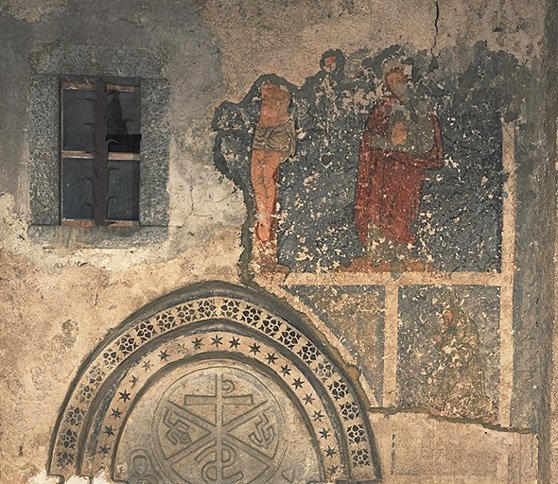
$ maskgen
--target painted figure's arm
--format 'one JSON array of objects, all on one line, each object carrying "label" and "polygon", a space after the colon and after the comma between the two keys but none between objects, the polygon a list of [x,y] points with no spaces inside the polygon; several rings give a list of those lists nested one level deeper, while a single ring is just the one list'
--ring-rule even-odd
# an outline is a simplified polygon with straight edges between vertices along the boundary
[{"label": "painted figure's arm", "polygon": [[390,153],[390,158],[398,162],[412,166],[425,169],[436,169],[441,167],[443,162],[443,153],[441,131],[437,117],[432,112],[431,118],[433,129],[433,136],[434,140],[433,147],[427,155],[421,156],[398,151],[394,151]]},{"label": "painted figure's arm", "polygon": [[373,155],[379,150],[372,147],[372,138],[380,136],[387,137],[388,125],[388,110],[392,108],[389,102],[382,102],[373,109],[368,118],[363,134],[360,147],[359,160],[356,189],[355,208],[354,212],[356,229],[360,240],[363,245],[367,243],[369,218],[369,206],[371,197],[370,184],[370,179],[375,169],[374,162],[377,157]]},{"label": "painted figure's arm", "polygon": [[370,142],[372,137],[381,137],[386,138],[388,134],[389,122],[389,113],[392,107],[392,103],[388,101],[383,101],[373,109],[367,121],[365,131],[363,137],[363,143],[365,139],[368,141],[367,146],[372,149]]},{"label": "painted figure's arm", "polygon": [[374,107],[369,116],[366,123],[361,142],[359,156],[359,164],[357,178],[355,204],[355,223],[359,239],[364,246],[367,243],[370,214],[370,206],[372,198],[371,186],[371,180],[377,167],[377,160],[382,158],[384,151],[373,146],[373,139],[378,137],[387,138],[389,127],[389,114],[393,106],[393,101],[389,99],[385,99]]}]

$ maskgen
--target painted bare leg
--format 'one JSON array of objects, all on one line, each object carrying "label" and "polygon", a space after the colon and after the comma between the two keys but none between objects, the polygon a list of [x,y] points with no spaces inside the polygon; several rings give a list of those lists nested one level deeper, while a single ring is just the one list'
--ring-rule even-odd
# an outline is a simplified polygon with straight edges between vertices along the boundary
[{"label": "painted bare leg", "polygon": [[256,224],[256,233],[260,241],[265,242],[269,241],[272,237],[273,225],[273,216],[276,202],[277,192],[277,188],[273,176],[279,164],[284,158],[284,154],[279,152],[269,152],[261,150],[253,151],[251,171],[252,183],[254,191],[257,217]]},{"label": "painted bare leg", "polygon": [[266,243],[273,239],[273,222],[277,193],[277,188],[274,175],[279,165],[294,153],[294,134],[293,123],[289,116],[288,109],[291,98],[291,94],[283,88],[267,81],[261,86],[262,102],[260,117],[256,130],[253,143],[251,166],[252,186],[254,191],[256,210],[256,235],[261,242]]},{"label": "painted bare leg", "polygon": [[274,176],[280,163],[284,160],[284,154],[280,152],[267,152],[266,161],[263,167],[261,180],[263,187],[262,191],[263,197],[263,203],[261,203],[260,216],[257,227],[257,235],[262,242],[268,242],[273,236],[274,216],[277,199],[277,188]]},{"label": "painted bare leg", "polygon": [[263,150],[253,150],[252,154],[251,175],[252,185],[254,193],[256,213],[256,234],[259,240],[265,241],[265,234],[260,227],[265,227],[266,223],[265,217],[266,207],[268,199],[268,190],[265,181],[264,168],[267,156],[267,153]]}]

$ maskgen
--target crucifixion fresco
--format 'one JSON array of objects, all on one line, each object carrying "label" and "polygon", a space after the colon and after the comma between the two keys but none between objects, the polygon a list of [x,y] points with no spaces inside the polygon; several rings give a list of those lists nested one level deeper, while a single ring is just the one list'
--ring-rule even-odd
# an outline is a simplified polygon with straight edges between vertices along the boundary
[{"label": "crucifixion fresco", "polygon": [[261,76],[240,104],[224,103],[216,112],[213,125],[217,132],[216,165],[244,191],[249,211],[243,239],[251,248],[251,258],[262,272],[312,272],[490,271],[499,269],[502,215],[502,108],[506,94],[505,84],[484,83],[478,73],[490,71],[495,60],[480,52],[465,72],[455,73],[446,70],[426,53],[409,54],[397,45],[374,57],[346,58],[341,51],[328,51],[322,56],[319,72],[298,87],[275,75]]}]

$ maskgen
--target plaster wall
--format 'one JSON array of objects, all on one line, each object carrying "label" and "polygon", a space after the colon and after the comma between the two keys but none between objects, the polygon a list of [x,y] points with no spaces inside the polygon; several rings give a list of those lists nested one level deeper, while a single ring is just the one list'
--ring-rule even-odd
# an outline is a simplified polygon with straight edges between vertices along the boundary
[{"label": "plaster wall", "polygon": [[[515,339],[513,393],[507,426],[477,418],[453,418],[412,407],[403,412],[395,405],[370,404],[370,416],[375,429],[383,477],[390,482],[551,482],[550,431],[545,419],[548,396],[546,381],[550,352],[546,331],[552,323],[552,289],[543,280],[552,280],[553,173],[551,144],[554,126],[540,101],[550,71],[545,30],[555,32],[546,19],[550,8],[544,1],[459,1],[271,0],[176,0],[148,1],[0,0],[0,99],[0,292],[2,339],[0,362],[1,482],[47,482],[45,470],[51,433],[69,383],[86,355],[126,317],[149,302],[176,289],[207,279],[249,284],[239,263],[246,248],[241,235],[247,211],[241,190],[215,167],[213,115],[223,101],[239,102],[261,74],[276,74],[299,86],[318,70],[322,52],[340,48],[348,58],[358,59],[396,44],[427,52],[462,73],[474,56],[475,43],[484,41],[488,50],[508,53],[527,74],[518,104],[516,157],[517,169],[516,281],[513,294]],[[166,234],[126,248],[99,248],[102,239],[84,244],[80,227],[46,240],[30,236],[28,109],[31,77],[46,64],[65,73],[76,73],[73,57],[78,48],[86,54],[79,68],[102,73],[112,54],[149,57],[149,75],[166,79],[171,90],[167,116],[170,134],[168,165],[169,226]],[[360,376],[352,344],[340,337],[331,342]],[[335,333],[296,300],[282,292],[280,296],[308,316],[319,331]]]}]

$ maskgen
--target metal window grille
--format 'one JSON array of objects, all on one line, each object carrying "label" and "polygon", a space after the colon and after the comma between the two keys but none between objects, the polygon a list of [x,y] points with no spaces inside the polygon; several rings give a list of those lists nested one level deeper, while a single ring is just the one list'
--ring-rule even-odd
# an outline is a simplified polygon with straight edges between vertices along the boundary
[{"label": "metal window grille", "polygon": [[140,86],[110,84],[99,78],[93,81],[77,82],[61,81],[61,144],[60,156],[61,168],[61,224],[81,226],[139,226],[139,167],[141,132]]}]

